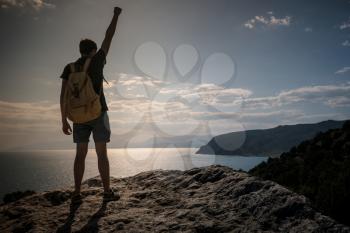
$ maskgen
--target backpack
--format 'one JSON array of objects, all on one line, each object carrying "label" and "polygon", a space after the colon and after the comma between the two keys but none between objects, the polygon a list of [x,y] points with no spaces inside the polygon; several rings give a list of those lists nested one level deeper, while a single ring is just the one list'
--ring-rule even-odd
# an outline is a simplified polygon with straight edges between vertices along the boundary
[{"label": "backpack", "polygon": [[102,82],[100,92],[98,95],[95,91],[93,87],[92,81],[90,77],[87,72],[89,66],[92,58],[88,58],[85,63],[82,71],[76,71],[74,62],[70,64],[71,70],[68,80],[65,92],[64,98],[64,102],[67,115],[68,119],[75,123],[84,123],[95,119],[99,117],[101,113],[101,109],[100,96],[102,92]]}]

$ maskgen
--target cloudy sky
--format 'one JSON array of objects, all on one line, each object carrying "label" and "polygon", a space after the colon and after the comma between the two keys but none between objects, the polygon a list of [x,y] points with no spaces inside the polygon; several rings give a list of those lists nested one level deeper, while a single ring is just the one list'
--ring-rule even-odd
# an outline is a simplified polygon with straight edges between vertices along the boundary
[{"label": "cloudy sky", "polygon": [[0,90],[0,150],[52,147],[56,145],[72,145],[72,139],[61,134],[59,109],[60,75],[65,65],[79,58],[78,45],[81,38],[91,38],[100,45],[113,13],[113,6],[124,8],[118,24],[117,33],[107,59],[105,75],[110,84],[105,86],[113,135],[112,141],[128,138],[127,146],[136,146],[145,143],[152,147],[154,138],[169,137],[185,137],[205,141],[217,134],[239,130],[274,127],[281,124],[312,123],[329,119],[342,120],[350,117],[350,2],[346,0],[310,0],[306,1],[252,0],[124,0],[117,1],[102,0],[0,0],[1,52],[0,70],[2,74]]}]

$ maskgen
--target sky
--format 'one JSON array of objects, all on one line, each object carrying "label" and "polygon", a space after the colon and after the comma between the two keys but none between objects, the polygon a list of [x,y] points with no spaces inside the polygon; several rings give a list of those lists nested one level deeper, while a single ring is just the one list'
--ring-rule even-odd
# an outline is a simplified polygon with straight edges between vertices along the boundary
[{"label": "sky", "polygon": [[81,39],[90,38],[101,44],[107,27],[112,17],[114,5],[124,8],[118,23],[117,32],[107,58],[105,76],[109,83],[104,85],[109,109],[109,114],[113,136],[111,146],[120,147],[154,146],[156,141],[162,138],[171,138],[175,141],[185,139],[192,147],[204,144],[213,136],[227,132],[274,127],[278,125],[305,123],[314,123],[328,119],[339,120],[349,119],[350,112],[350,0],[310,0],[306,1],[276,0],[145,0],[96,1],[89,0],[0,0],[0,68],[2,75],[0,89],[0,150],[11,150],[73,147],[72,138],[61,133],[59,98],[61,81],[59,77],[65,65],[79,58],[78,44]]}]

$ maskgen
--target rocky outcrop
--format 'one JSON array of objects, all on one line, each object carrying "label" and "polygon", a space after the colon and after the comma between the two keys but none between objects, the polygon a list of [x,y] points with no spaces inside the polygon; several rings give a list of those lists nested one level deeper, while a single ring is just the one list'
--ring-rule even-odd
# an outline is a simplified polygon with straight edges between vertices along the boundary
[{"label": "rocky outcrop", "polygon": [[266,162],[261,163],[250,171],[251,174],[268,180],[272,180],[288,188],[309,198],[313,205],[324,213],[345,224],[350,226],[350,217],[349,213],[350,205],[350,121],[346,121],[342,128],[330,130],[319,134],[311,140],[305,141],[294,147],[288,152],[281,154],[280,158],[270,159]]},{"label": "rocky outcrop", "polygon": [[283,187],[271,181],[264,181],[242,172],[238,172],[226,167],[216,165],[203,168],[196,168],[185,171],[165,171],[161,170],[144,172],[132,177],[122,178],[112,178],[111,182],[113,189],[117,189],[121,197],[119,200],[106,203],[102,202],[102,191],[101,182],[98,177],[86,180],[83,185],[82,193],[84,197],[82,204],[78,205],[70,205],[71,189],[66,189],[37,193],[0,206],[0,232],[113,232],[117,231],[124,232],[267,232],[350,232],[349,228],[342,225],[312,209],[305,197],[294,193]]}]

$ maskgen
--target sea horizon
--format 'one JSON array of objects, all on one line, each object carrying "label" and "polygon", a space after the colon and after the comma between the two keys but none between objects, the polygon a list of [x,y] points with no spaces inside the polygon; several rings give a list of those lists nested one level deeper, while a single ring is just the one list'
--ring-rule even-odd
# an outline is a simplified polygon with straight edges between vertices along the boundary
[{"label": "sea horizon", "polygon": [[[0,188],[0,198],[2,199],[5,194],[17,191],[32,190],[40,192],[54,189],[67,188],[72,187],[73,183],[73,164],[75,156],[75,149],[49,150],[37,150],[13,152],[0,152]],[[211,155],[199,154],[194,153],[199,148],[134,148],[112,149],[108,149],[110,165],[110,175],[119,178],[131,176],[135,175],[141,172],[160,169],[167,170],[187,170],[196,167],[203,167],[218,164],[230,167],[237,170],[247,171],[263,161],[266,161],[268,157],[256,156]],[[93,148],[87,152],[84,180],[94,177],[99,176],[97,165],[97,157]]]}]

